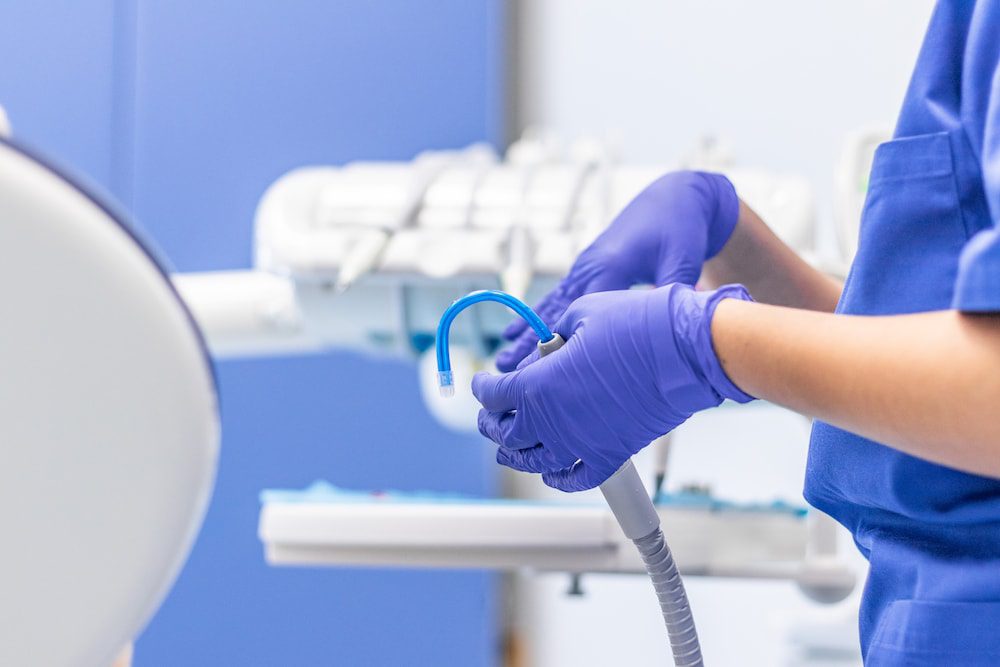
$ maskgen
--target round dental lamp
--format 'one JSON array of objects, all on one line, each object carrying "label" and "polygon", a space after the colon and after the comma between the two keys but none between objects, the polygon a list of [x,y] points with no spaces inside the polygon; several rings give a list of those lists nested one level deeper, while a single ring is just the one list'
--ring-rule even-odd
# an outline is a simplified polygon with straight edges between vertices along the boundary
[{"label": "round dental lamp", "polygon": [[166,275],[118,214],[82,186],[19,146],[0,138],[0,512],[0,665],[105,666],[141,631],[169,589],[193,542],[210,496],[218,455],[219,427],[214,377],[199,332]]}]

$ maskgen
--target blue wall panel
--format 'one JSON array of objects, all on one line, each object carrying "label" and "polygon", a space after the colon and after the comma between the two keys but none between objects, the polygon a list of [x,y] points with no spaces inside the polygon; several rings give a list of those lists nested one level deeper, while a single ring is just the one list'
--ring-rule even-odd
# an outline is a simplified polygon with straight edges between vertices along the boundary
[{"label": "blue wall panel", "polygon": [[[253,210],[265,187],[290,168],[311,163],[334,164],[357,158],[408,159],[419,150],[501,139],[500,0],[421,2],[415,0],[255,2],[239,1],[47,0],[7,4],[0,27],[0,103],[8,108],[17,133],[113,190],[178,270],[204,270],[250,266]],[[304,486],[319,476],[356,488],[420,488],[488,494],[494,490],[491,454],[478,439],[449,433],[434,423],[420,403],[413,365],[342,353],[219,364],[223,421],[223,451],[215,495],[197,545],[174,590],[137,644],[137,665],[489,665],[496,659],[493,578],[484,574],[268,568],[255,535],[260,488]]]},{"label": "blue wall panel", "polygon": [[[181,271],[241,267],[250,265],[253,211],[264,189],[288,169],[310,163],[334,164],[357,158],[408,159],[424,148],[461,146],[476,140],[497,138],[495,99],[495,7],[489,2],[268,2],[175,0],[171,2],[139,2],[135,18],[135,112],[133,206],[139,219]],[[491,578],[484,574],[359,572],[277,569],[265,566],[255,534],[258,489],[269,486],[301,487],[320,476],[356,488],[428,488],[489,494],[493,471],[487,450],[474,438],[451,435],[431,421],[420,402],[413,365],[341,354],[294,359],[224,363],[220,366],[224,424],[222,465],[215,498],[194,554],[167,603],[137,646],[137,656],[144,665],[464,665],[493,664],[495,637]]]},{"label": "blue wall panel", "polygon": [[40,148],[107,188],[114,187],[113,170],[115,147],[114,134],[117,58],[115,49],[116,9],[112,0],[49,0],[38,2],[7,2],[3,4],[0,23],[0,105],[6,109],[15,132],[19,138]]},{"label": "blue wall panel", "polygon": [[195,549],[174,589],[137,646],[138,666],[213,665],[402,665],[455,666],[495,664],[494,600],[490,577],[485,574],[277,568],[266,567],[256,535],[257,493],[263,487],[300,488],[319,476],[359,488],[429,488],[479,493],[489,488],[493,459],[482,443],[442,431],[414,398],[418,390],[414,370],[408,363],[370,360],[348,354],[220,364],[225,438],[219,474],[210,510]]},{"label": "blue wall panel", "polygon": [[409,159],[422,149],[456,147],[478,140],[497,138],[496,113],[490,106],[498,79],[491,50],[498,42],[490,33],[499,30],[491,0],[424,3],[415,0],[272,2],[174,0],[140,3],[137,20],[137,46],[135,169],[135,211],[143,224],[153,229],[162,247],[182,271],[250,265],[252,212],[264,188],[287,170],[305,164],[331,164],[359,158]]}]

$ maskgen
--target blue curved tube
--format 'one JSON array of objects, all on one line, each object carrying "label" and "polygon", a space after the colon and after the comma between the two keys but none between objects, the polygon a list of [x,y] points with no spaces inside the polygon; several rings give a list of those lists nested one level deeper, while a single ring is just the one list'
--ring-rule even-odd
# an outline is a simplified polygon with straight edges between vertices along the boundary
[{"label": "blue curved tube", "polygon": [[460,312],[474,304],[485,301],[491,301],[503,304],[525,320],[534,331],[541,341],[546,342],[553,338],[553,333],[541,318],[530,307],[520,300],[502,291],[490,290],[472,292],[456,300],[446,309],[441,318],[436,332],[436,352],[439,383],[442,395],[449,396],[453,394],[453,378],[450,359],[449,338],[451,324]]}]

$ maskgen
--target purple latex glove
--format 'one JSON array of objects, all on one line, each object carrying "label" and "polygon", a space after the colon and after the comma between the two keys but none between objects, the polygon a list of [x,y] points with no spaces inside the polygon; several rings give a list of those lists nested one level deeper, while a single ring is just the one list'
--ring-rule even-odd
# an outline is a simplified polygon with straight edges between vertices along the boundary
[{"label": "purple latex glove", "polygon": [[715,291],[697,291],[680,283],[655,289],[608,292],[584,296],[571,304],[553,329],[567,341],[562,348],[539,360],[536,355],[518,370],[498,376],[480,372],[473,378],[472,392],[484,407],[479,414],[479,431],[498,444],[497,462],[517,470],[542,474],[545,484],[567,492],[596,487],[614,473],[626,460],[656,438],[671,431],[695,412],[720,404],[726,397],[743,403],[753,399],[729,381],[713,349],[710,326],[717,303],[726,298],[752,300],[742,285],[727,285]]},{"label": "purple latex glove", "polygon": [[[728,240],[736,224],[739,211],[739,201],[731,182],[724,176],[712,173],[684,171],[665,174],[648,186],[628,204],[609,226],[576,260],[568,275],[534,307],[536,311],[549,326],[562,315],[568,305],[581,296],[595,292],[627,289],[638,284],[663,285],[676,282],[694,286],[700,275],[703,263],[717,254]],[[519,317],[503,333],[504,338],[515,342],[498,354],[496,364],[501,371],[510,371],[534,349],[538,339]]]}]

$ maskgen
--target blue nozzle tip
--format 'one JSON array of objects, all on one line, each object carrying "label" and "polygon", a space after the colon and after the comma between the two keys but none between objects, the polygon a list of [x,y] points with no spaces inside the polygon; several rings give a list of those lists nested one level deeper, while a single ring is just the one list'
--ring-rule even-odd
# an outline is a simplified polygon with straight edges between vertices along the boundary
[{"label": "blue nozzle tip", "polygon": [[438,377],[440,396],[448,398],[454,396],[455,391],[453,375],[452,371],[438,371]]}]

